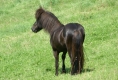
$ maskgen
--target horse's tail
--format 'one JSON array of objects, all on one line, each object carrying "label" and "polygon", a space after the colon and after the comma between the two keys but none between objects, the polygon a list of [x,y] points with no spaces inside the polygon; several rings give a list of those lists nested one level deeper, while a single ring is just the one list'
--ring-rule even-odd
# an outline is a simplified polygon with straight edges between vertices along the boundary
[{"label": "horse's tail", "polygon": [[72,75],[77,73],[81,73],[82,69],[83,71],[84,61],[84,56],[83,47],[83,43],[84,39],[83,41],[83,35],[80,30],[75,30],[74,33],[72,40],[72,57],[71,55],[72,61],[72,68],[71,73]]}]

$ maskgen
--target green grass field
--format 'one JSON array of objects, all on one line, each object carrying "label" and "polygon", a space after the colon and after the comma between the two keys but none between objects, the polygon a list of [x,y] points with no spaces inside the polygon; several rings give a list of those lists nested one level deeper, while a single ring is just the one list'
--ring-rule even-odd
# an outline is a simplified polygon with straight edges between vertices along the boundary
[{"label": "green grass field", "polygon": [[[0,80],[118,80],[118,1],[116,0],[0,0]],[[85,64],[83,73],[73,76],[70,75],[70,60],[68,56],[68,54],[66,58],[66,65],[67,73],[65,74],[61,74],[61,65],[62,63],[61,58],[61,54],[60,52],[59,71],[59,76],[55,76],[55,74],[54,59],[49,40],[50,40],[49,35],[42,30],[42,31],[36,34],[31,31],[32,26],[35,21],[35,17],[34,16],[36,9],[38,9],[41,4],[46,10],[50,11],[55,14],[62,23],[65,24],[72,22],[77,22],[83,25],[85,29],[86,35],[84,46],[85,58]]]}]

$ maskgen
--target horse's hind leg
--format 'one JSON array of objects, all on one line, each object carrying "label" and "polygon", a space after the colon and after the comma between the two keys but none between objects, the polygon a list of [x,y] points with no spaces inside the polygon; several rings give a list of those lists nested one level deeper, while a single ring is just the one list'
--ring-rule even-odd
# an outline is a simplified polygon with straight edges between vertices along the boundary
[{"label": "horse's hind leg", "polygon": [[63,62],[62,63],[62,73],[66,73],[65,64],[66,52],[63,52],[62,57]]},{"label": "horse's hind leg", "polygon": [[59,63],[58,65],[59,59],[59,53],[57,51],[53,51],[53,52],[55,59],[55,75],[58,75],[58,69]]},{"label": "horse's hind leg", "polygon": [[72,43],[71,39],[68,39],[66,45],[69,57],[70,57],[71,69],[71,74],[73,73],[72,69],[73,70],[72,68],[73,66],[72,55],[72,45],[71,41]]}]

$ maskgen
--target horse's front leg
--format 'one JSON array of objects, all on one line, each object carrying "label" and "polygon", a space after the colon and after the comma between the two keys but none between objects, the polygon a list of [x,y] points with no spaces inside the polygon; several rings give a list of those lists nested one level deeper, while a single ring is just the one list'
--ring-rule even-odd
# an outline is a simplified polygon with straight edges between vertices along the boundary
[{"label": "horse's front leg", "polygon": [[59,63],[58,65],[59,59],[59,52],[55,51],[53,51],[53,52],[55,59],[55,75],[58,75],[58,69]]}]

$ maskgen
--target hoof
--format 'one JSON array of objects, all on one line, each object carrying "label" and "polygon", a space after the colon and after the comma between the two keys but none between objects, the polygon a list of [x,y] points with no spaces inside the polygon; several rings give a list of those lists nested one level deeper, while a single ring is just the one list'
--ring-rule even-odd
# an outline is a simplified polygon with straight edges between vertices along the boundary
[{"label": "hoof", "polygon": [[55,73],[56,76],[58,76],[58,73]]},{"label": "hoof", "polygon": [[62,70],[61,74],[62,72],[62,74],[67,72],[65,71],[67,70]]}]

